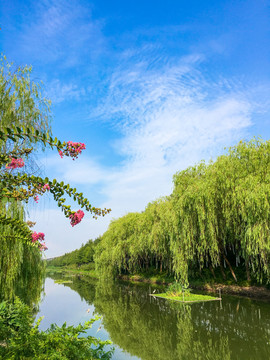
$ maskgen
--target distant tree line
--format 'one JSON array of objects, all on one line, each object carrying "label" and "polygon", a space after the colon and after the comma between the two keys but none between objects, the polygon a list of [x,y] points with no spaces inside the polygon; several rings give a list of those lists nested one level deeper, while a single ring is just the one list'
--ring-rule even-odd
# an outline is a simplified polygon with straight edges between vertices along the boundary
[{"label": "distant tree line", "polygon": [[100,241],[100,237],[94,240],[94,241],[90,239],[86,244],[82,244],[81,248],[57,257],[50,259],[47,260],[48,265],[53,266],[76,266],[78,267],[84,264],[88,264],[93,262],[94,261],[94,257],[95,249]]}]

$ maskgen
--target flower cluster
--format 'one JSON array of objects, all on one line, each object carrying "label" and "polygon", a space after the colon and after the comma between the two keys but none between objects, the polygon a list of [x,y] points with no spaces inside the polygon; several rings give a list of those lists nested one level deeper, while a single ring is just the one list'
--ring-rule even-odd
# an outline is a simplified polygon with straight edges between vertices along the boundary
[{"label": "flower cluster", "polygon": [[84,216],[84,212],[82,210],[78,210],[78,211],[70,215],[69,218],[70,218],[72,227],[81,222],[81,221]]},{"label": "flower cluster", "polygon": [[20,168],[24,166],[25,164],[22,158],[14,159],[16,158],[11,158],[11,162],[8,164],[6,166],[7,169],[11,169]]},{"label": "flower cluster", "polygon": [[44,233],[40,233],[34,232],[32,234],[32,242],[34,243],[41,240],[45,241],[44,240],[45,235]]},{"label": "flower cluster", "polygon": [[44,191],[48,190],[49,192],[50,188],[49,184],[45,184],[43,187],[43,190],[46,190]]},{"label": "flower cluster", "polygon": [[79,153],[80,155],[83,149],[84,150],[86,147],[84,143],[68,141],[66,144],[66,146],[63,150],[59,150],[59,154],[62,159],[64,155],[72,157],[73,159],[78,157]]},{"label": "flower cluster", "polygon": [[40,251],[44,251],[48,249],[45,244],[44,242],[42,243],[41,241],[45,241],[44,240],[45,235],[46,234],[42,233],[33,232],[32,235],[32,243],[37,243]]}]

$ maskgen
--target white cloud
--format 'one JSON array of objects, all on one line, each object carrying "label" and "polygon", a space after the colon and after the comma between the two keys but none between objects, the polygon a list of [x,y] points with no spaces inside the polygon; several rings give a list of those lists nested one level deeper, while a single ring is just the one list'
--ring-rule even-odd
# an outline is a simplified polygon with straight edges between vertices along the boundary
[{"label": "white cloud", "polygon": [[108,169],[101,167],[97,161],[87,157],[79,158],[74,161],[69,158],[64,157],[63,159],[60,159],[60,156],[57,154],[55,155],[40,159],[40,161],[46,170],[46,173],[51,172],[56,179],[63,181],[66,183],[87,185],[100,184],[100,182],[106,181],[106,179],[109,175],[108,173]]},{"label": "white cloud", "polygon": [[105,185],[104,191],[108,199],[105,205],[111,207],[115,218],[129,211],[143,210],[147,203],[161,196],[170,194],[172,190],[172,178],[173,174],[203,159],[207,160],[221,152],[224,147],[234,144],[241,138],[248,134],[247,130],[252,124],[251,117],[254,106],[253,102],[247,99],[247,92],[228,81],[219,79],[215,82],[208,82],[198,70],[198,65],[203,58],[198,55],[183,58],[177,65],[166,65],[159,69],[149,69],[148,64],[141,62],[132,66],[132,70],[124,67],[113,74],[109,85],[109,91],[103,103],[96,113],[115,120],[110,120],[122,133],[123,137],[115,142],[115,149],[126,157],[126,161],[114,174]]}]

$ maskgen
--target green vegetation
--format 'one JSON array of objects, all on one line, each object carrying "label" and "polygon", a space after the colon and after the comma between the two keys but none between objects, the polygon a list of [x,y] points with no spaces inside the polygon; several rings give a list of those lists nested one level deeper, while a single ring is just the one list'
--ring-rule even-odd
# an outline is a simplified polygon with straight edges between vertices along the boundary
[{"label": "green vegetation", "polygon": [[90,242],[71,253],[52,260],[47,263],[80,271],[87,266],[87,258],[86,249],[91,248],[91,267],[95,263],[97,275],[106,278],[121,277],[133,280],[167,283],[177,280],[183,285],[201,286],[205,284],[221,283],[228,285],[236,284],[240,286],[260,285],[269,286],[270,275],[269,271],[270,251],[269,233],[270,175],[270,141],[254,139],[249,142],[241,142],[236,146],[229,149],[226,153],[207,165],[203,162],[174,175],[174,187],[172,195],[150,203],[142,213],[130,213],[111,222],[108,229],[98,241]]},{"label": "green vegetation", "polygon": [[178,295],[174,294],[162,293],[153,295],[153,296],[163,298],[170,300],[183,302],[184,303],[198,302],[209,301],[218,300],[220,299],[212,296],[199,294],[195,294],[188,292],[187,293],[183,292],[183,293]]},{"label": "green vegetation", "polygon": [[93,261],[95,250],[101,238],[97,238],[95,241],[89,240],[86,244],[81,246],[81,248],[52,259],[49,259],[46,261],[47,265],[46,270],[47,274],[54,273],[71,273],[76,274],[87,275],[98,279],[99,275],[95,269],[95,265]]},{"label": "green vegetation", "polygon": [[95,264],[93,262],[95,250],[97,246],[100,241],[100,237],[95,240],[89,240],[86,244],[81,246],[81,248],[65,254],[61,256],[46,260],[49,267],[74,267],[92,270],[94,269],[94,266],[91,267],[91,264]]},{"label": "green vegetation", "polygon": [[219,298],[207,295],[199,294],[195,294],[190,291],[190,289],[188,289],[182,286],[178,283],[172,283],[167,289],[165,293],[154,294],[150,294],[151,296],[164,298],[170,300],[179,301],[184,303],[207,301],[220,300]]},{"label": "green vegetation", "polygon": [[42,319],[41,317],[34,326],[34,318],[29,308],[19,300],[17,298],[12,304],[5,302],[0,303],[0,357],[3,359],[53,359],[61,360],[70,359],[99,359],[110,360],[112,352],[103,350],[105,346],[111,343],[108,341],[101,341],[91,336],[83,336],[91,326],[95,319],[90,320],[83,325],[73,326],[68,326],[64,323],[62,327],[52,324],[50,328],[44,332],[39,330],[39,325]]},{"label": "green vegetation", "polygon": [[131,213],[111,222],[109,228],[103,235],[96,249],[94,258],[98,272],[104,277],[114,277],[127,274],[146,273],[153,268],[174,277],[183,285],[187,285],[190,279],[203,278],[204,274],[211,275],[214,281],[220,277],[223,281],[235,282],[245,279],[248,284],[254,283],[267,284],[270,279],[269,267],[270,253],[269,230],[270,211],[270,141],[254,139],[249,142],[241,142],[236,146],[229,149],[226,154],[218,157],[216,161],[208,164],[202,162],[174,175],[174,187],[172,195],[149,204],[142,213]]},{"label": "green vegetation", "polygon": [[79,269],[87,264],[88,250],[91,254],[90,265],[94,259],[97,275],[107,278],[122,276],[135,280],[141,280],[171,282],[174,278],[186,287],[188,283],[199,285],[207,283],[239,284],[240,286],[259,285],[268,285],[270,278],[269,210],[270,206],[270,141],[254,139],[249,142],[241,142],[236,146],[228,149],[227,153],[218,157],[216,161],[205,165],[203,161],[197,165],[175,174],[173,193],[168,197],[162,198],[147,205],[145,211],[138,213],[131,213],[112,221],[108,229],[98,241],[90,242],[71,253],[49,261],[49,265],[75,267]]}]

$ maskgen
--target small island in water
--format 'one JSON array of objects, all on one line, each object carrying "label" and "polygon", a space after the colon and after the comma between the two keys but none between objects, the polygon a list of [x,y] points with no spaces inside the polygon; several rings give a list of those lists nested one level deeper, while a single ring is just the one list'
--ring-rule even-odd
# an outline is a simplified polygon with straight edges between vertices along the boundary
[{"label": "small island in water", "polygon": [[178,283],[173,283],[168,287],[166,292],[164,293],[154,294],[154,293],[149,296],[157,297],[180,302],[185,303],[199,302],[210,301],[221,300],[221,296],[219,293],[219,297],[212,296],[210,295],[198,294],[192,293],[190,289],[185,287]]},{"label": "small island in water", "polygon": [[156,297],[164,298],[164,299],[182,302],[184,303],[201,302],[208,301],[221,300],[221,298],[219,297],[215,297],[208,295],[197,294],[189,293],[184,294],[180,295],[174,295],[166,293],[161,293],[159,294],[150,294],[151,296]]}]

